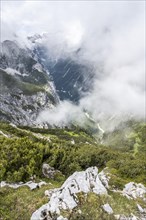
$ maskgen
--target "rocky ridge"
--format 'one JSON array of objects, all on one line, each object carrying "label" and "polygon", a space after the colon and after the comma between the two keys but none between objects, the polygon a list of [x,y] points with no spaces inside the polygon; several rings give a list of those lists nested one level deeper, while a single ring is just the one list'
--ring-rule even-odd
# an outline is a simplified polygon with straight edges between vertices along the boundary
[{"label": "rocky ridge", "polygon": [[84,97],[84,93],[88,92],[92,90],[92,86],[94,82],[94,78],[95,72],[94,65],[92,65],[87,61],[83,63],[84,62],[79,62],[80,53],[82,53],[82,48],[78,48],[80,49],[74,51],[73,50],[71,54],[64,54],[66,53],[60,54],[53,53],[55,52],[49,46],[49,33],[43,33],[45,34],[30,36],[28,37],[28,41],[29,41],[31,45],[31,49],[37,59],[45,68],[50,74],[51,78],[52,78],[56,88],[57,93],[61,101],[62,100],[69,100],[74,102],[78,102],[83,95]]},{"label": "rocky ridge", "polygon": [[[71,210],[77,206],[78,202],[78,198],[77,193],[82,192],[86,194],[91,191],[99,195],[103,194],[107,194],[107,191],[100,178],[98,175],[98,170],[96,167],[92,167],[85,170],[87,171],[76,172],[67,179],[64,183],[61,188],[55,190],[52,194],[49,203],[44,205],[39,209],[35,212],[33,214],[30,220],[34,220],[45,219],[47,216],[49,220],[48,214],[49,216],[51,212],[52,213],[55,214],[60,215],[60,210],[62,209],[67,210]],[[45,215],[45,217],[43,218],[41,217]]]},{"label": "rocky ridge", "polygon": [[1,43],[0,48],[0,77],[1,81],[0,106],[0,120],[5,121],[12,122],[16,124],[25,125],[37,125],[37,117],[40,111],[44,110],[47,108],[51,108],[58,103],[59,100],[54,87],[53,83],[52,83],[48,74],[40,63],[35,58],[31,51],[25,47],[22,48],[17,42],[9,41],[8,40]]},{"label": "rocky ridge", "polygon": [[[79,196],[78,198],[79,193],[83,193],[84,197],[86,197],[88,193],[94,193],[99,196],[104,195],[108,196],[108,191],[112,191],[112,190],[108,183],[110,178],[107,172],[104,170],[99,173],[97,167],[90,167],[84,171],[76,172],[68,178],[60,188],[45,191],[45,195],[49,197],[49,202],[41,207],[32,214],[31,220],[46,220],[44,219],[51,220],[66,220],[68,218],[61,216],[62,210],[66,210],[70,212],[72,210],[79,205]],[[120,214],[114,213],[114,211],[110,204],[106,203],[101,206],[105,213],[113,216],[113,219],[122,220],[142,220],[146,219],[146,209],[137,204],[138,216],[136,216],[132,213],[128,216],[121,213]],[[129,199],[136,199],[140,197],[145,201],[146,192],[146,188],[142,184],[138,184],[130,182],[131,183],[126,184],[124,189],[120,192],[119,196],[125,196]],[[82,212],[79,210],[80,214]],[[119,193],[118,191],[115,193]]]}]

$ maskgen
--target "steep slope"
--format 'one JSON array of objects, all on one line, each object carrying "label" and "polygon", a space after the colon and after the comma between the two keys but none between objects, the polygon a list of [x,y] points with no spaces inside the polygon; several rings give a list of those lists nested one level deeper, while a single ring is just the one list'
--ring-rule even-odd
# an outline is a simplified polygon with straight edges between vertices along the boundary
[{"label": "steep slope", "polygon": [[4,41],[0,46],[0,77],[1,81],[0,102],[0,120],[2,120],[17,123],[15,124],[31,125],[35,125],[37,116],[41,110],[46,108],[50,108],[58,102],[58,97],[56,93],[53,85],[48,75],[41,65],[34,59],[29,50],[25,48],[21,48],[16,42],[8,41]]},{"label": "steep slope", "polygon": [[66,99],[70,100],[74,102],[78,102],[81,97],[84,96],[84,93],[89,92],[92,88],[93,81],[94,77],[94,67],[89,64],[88,62],[80,63],[78,57],[80,57],[80,52],[83,50],[80,48],[68,55],[62,54],[62,55],[58,57],[54,55],[52,55],[52,52],[48,45],[49,45],[48,38],[47,34],[43,35],[36,35],[28,38],[32,45],[33,51],[38,60],[45,68],[49,73],[55,85],[58,94],[60,99],[62,100],[66,100]]},{"label": "steep slope", "polygon": [[[29,220],[33,213],[37,214],[38,219],[45,219],[46,213],[49,220],[59,219],[59,215],[72,220],[91,220],[108,219],[112,220],[117,219],[133,220],[137,218],[137,220],[144,220],[146,207],[145,201],[146,187],[142,184],[146,184],[146,169],[145,171],[146,163],[145,159],[146,157],[145,133],[146,125],[142,123],[135,124],[127,138],[127,143],[129,143],[129,148],[126,149],[125,142],[121,141],[120,148],[116,148],[112,144],[108,147],[97,143],[95,139],[84,130],[77,127],[62,129],[58,128],[50,129],[45,129],[19,126],[18,128],[12,124],[0,123],[0,181],[7,181],[1,182],[0,193],[0,213],[3,219],[18,219]],[[43,170],[44,165],[48,164],[53,170],[58,171],[53,177],[47,177]],[[103,195],[97,195],[97,189],[102,189],[106,193]],[[58,207],[59,204],[60,214],[52,211],[52,208]],[[44,208],[49,210],[43,212],[44,216],[40,218],[41,212]],[[66,208],[71,204],[75,204],[74,208]],[[27,187],[31,185],[34,186],[32,191]],[[97,168],[87,168],[97,166],[100,172],[97,172]],[[42,181],[47,183],[39,186]],[[137,150],[135,153],[135,146],[137,146]],[[123,130],[127,130],[123,126]],[[50,214],[53,216],[50,219]],[[13,186],[20,186],[18,188]],[[51,213],[49,211],[51,206]]]},{"label": "steep slope", "polygon": [[[36,211],[32,214],[31,220],[69,220],[77,219],[82,220],[82,219],[87,220],[91,219],[94,220],[104,219],[115,220],[144,220],[146,212],[145,206],[146,192],[146,187],[141,184],[137,184],[133,182],[126,184],[123,190],[114,191],[110,185],[109,186],[110,173],[107,172],[107,169],[102,170],[99,174],[97,167],[90,167],[84,171],[76,172],[68,178],[60,188],[47,191],[46,190],[46,194],[49,198],[49,202],[41,207]],[[117,205],[115,207],[116,201],[115,201],[116,196],[120,198]],[[130,200],[136,200],[131,202]],[[129,207],[123,207],[127,205]],[[125,203],[124,205],[121,203]]]},{"label": "steep slope", "polygon": [[53,80],[56,87],[57,92],[61,100],[65,100],[66,99],[70,100],[74,102],[78,102],[80,98],[84,96],[84,93],[89,92],[92,88],[93,78],[94,74],[92,68],[89,67],[78,63],[68,58],[66,59],[59,59],[57,62],[55,61],[48,63],[44,63],[43,61],[44,64],[50,72],[50,74]]}]

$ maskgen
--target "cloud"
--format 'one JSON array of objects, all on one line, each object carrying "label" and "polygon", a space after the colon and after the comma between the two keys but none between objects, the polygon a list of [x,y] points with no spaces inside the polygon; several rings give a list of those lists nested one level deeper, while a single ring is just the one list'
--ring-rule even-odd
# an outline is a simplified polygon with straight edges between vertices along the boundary
[{"label": "cloud", "polygon": [[80,121],[80,125],[83,126],[84,124],[85,118],[86,118],[84,113],[83,115],[83,111],[80,107],[80,106],[75,105],[72,103],[68,101],[63,101],[57,106],[50,110],[46,110],[41,112],[38,118],[38,123],[41,122],[47,122],[51,125],[53,126],[54,125],[58,126],[63,127],[69,124],[70,123],[79,123]]},{"label": "cloud", "polygon": [[[100,1],[53,1],[2,1],[2,32],[1,36],[2,40],[15,38],[23,40],[28,36],[37,33],[48,32],[47,39],[44,43],[51,53],[53,57],[70,56],[77,61],[83,63],[89,63],[95,67],[95,75],[93,88],[91,92],[81,99],[78,106],[65,102],[61,103],[56,109],[44,113],[44,115],[48,114],[48,119],[52,123],[67,123],[81,113],[82,109],[87,109],[94,117],[97,121],[101,111],[108,115],[118,114],[133,114],[141,117],[145,117],[145,27],[145,1]],[[79,48],[82,48],[78,56],[74,56],[74,51]],[[55,118],[54,122],[51,120],[52,116]],[[43,112],[40,117],[43,118]]]}]

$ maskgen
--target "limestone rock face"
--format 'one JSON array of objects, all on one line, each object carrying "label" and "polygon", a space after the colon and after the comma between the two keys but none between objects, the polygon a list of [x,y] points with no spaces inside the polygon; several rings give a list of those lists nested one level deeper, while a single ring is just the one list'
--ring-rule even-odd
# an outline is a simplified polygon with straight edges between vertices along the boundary
[{"label": "limestone rock face", "polygon": [[37,220],[44,219],[42,213],[44,209],[45,211],[45,218],[47,214],[49,216],[56,213],[58,215],[60,214],[60,210],[62,209],[67,210],[67,209],[71,210],[72,209],[78,205],[78,198],[77,193],[81,192],[86,194],[90,192],[94,192],[96,194],[107,194],[107,191],[101,180],[100,181],[97,167],[90,167],[84,171],[78,172],[76,172],[67,179],[64,183],[61,188],[58,189],[53,192],[51,197],[49,203],[43,206],[35,212],[33,214],[31,218],[31,220]]},{"label": "limestone rock face", "polygon": [[98,176],[99,176],[99,178],[103,184],[106,188],[110,188],[109,187],[108,183],[110,178],[105,171],[106,171],[106,168],[100,172]]},{"label": "limestone rock face", "polygon": [[46,109],[50,109],[60,101],[57,94],[53,83],[48,73],[39,62],[34,55],[31,50],[25,47],[21,47],[17,42],[6,40],[0,44],[0,76],[1,82],[0,105],[0,120],[13,123],[17,125],[25,125],[34,126],[39,125],[43,126],[42,123],[37,121],[38,116],[40,112]]},{"label": "limestone rock face", "polygon": [[133,182],[129,182],[131,183],[126,184],[124,189],[123,190],[123,195],[124,195],[129,198],[135,198],[133,199],[139,198],[137,197],[144,198],[146,195],[146,188],[143,184],[139,183],[138,184]]}]

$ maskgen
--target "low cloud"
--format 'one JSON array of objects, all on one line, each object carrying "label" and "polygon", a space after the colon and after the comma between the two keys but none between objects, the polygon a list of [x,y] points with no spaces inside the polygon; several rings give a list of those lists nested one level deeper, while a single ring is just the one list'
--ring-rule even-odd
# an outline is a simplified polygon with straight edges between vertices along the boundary
[{"label": "low cloud", "polygon": [[[77,62],[93,65],[95,70],[94,84],[91,92],[85,95],[80,101],[78,106],[66,101],[62,102],[55,109],[46,111],[39,114],[42,121],[47,119],[49,123],[58,125],[67,123],[73,120],[77,120],[81,123],[83,115],[83,108],[91,113],[97,121],[102,112],[107,115],[122,114],[131,114],[140,117],[145,117],[145,12],[144,1],[113,1],[68,2],[56,1],[58,2],[34,1],[26,1],[16,2],[2,1],[2,40],[7,39],[16,39],[23,42],[29,36],[38,33],[47,32],[46,38],[44,44],[54,59],[62,57],[69,56]],[[81,51],[75,57],[74,52],[81,47]]]},{"label": "low cloud", "polygon": [[68,101],[63,101],[57,106],[50,110],[46,110],[41,112],[38,118],[38,123],[41,122],[46,122],[51,125],[54,126],[54,125],[57,126],[63,127],[69,124],[74,123],[72,124],[80,123],[81,126],[83,126],[85,121],[85,114],[83,114],[83,112],[80,106],[75,105],[72,103]]}]

